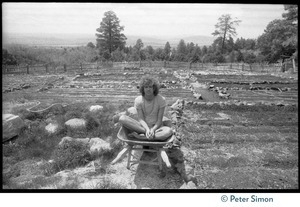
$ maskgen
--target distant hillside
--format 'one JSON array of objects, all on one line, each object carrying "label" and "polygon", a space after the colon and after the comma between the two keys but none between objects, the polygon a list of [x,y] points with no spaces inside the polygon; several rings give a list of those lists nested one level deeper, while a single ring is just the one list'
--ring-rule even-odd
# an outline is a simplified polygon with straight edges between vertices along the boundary
[{"label": "distant hillside", "polygon": [[96,38],[92,35],[78,34],[3,34],[3,45],[8,44],[23,44],[35,46],[60,46],[71,47],[82,46],[86,46],[88,42],[92,42],[94,43]]},{"label": "distant hillside", "polygon": [[154,48],[164,48],[165,44],[168,42],[170,43],[171,47],[175,47],[176,48],[182,38],[184,40],[186,44],[189,43],[194,42],[192,43],[197,44],[201,47],[205,45],[208,46],[212,44],[215,38],[214,37],[206,36],[200,36],[202,35],[197,36],[179,37],[176,38],[172,37],[162,37],[160,38],[156,37],[138,36],[128,35],[127,38],[126,44],[129,46],[133,46],[135,45],[137,40],[140,39],[141,39],[144,44],[145,47],[149,45],[150,45]]},{"label": "distant hillside", "polygon": [[[16,44],[23,44],[35,46],[52,46],[59,47],[57,46],[66,47],[86,46],[89,42],[96,43],[96,39],[95,34],[7,34],[3,33],[3,45],[15,43]],[[154,48],[162,48],[165,46],[166,42],[170,42],[171,47],[177,47],[178,43],[182,39],[187,43],[194,42],[192,43],[197,44],[201,47],[205,45],[210,45],[214,42],[214,37],[206,36],[196,36],[180,37],[176,38],[172,37],[156,37],[140,36],[126,35],[127,38],[126,43],[127,46],[134,46],[137,40],[141,39],[145,47],[150,45]]]}]

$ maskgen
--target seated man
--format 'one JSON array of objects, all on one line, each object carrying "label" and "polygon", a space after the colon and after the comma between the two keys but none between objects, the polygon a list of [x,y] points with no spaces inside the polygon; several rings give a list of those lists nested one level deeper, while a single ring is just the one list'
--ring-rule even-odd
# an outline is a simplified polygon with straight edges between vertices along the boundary
[{"label": "seated man", "polygon": [[124,115],[120,116],[119,123],[129,132],[128,136],[144,140],[163,141],[170,137],[174,133],[170,127],[162,125],[162,121],[166,105],[165,98],[159,94],[159,85],[157,80],[151,77],[146,76],[141,80],[139,89],[141,94],[135,99],[134,106],[137,110],[138,116],[138,121],[128,116]]}]

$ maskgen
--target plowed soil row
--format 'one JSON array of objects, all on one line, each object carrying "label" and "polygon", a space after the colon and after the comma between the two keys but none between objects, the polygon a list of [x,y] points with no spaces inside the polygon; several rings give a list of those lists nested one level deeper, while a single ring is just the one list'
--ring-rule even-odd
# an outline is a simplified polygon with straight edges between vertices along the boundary
[{"label": "plowed soil row", "polygon": [[[193,174],[198,182],[197,189],[298,189],[298,107],[293,111],[286,111],[282,108],[274,106],[274,110],[270,111],[256,110],[237,110],[233,109],[223,110],[204,109],[199,106],[191,105],[184,108],[178,133],[182,139],[182,145],[186,150],[185,161],[188,166],[193,169]],[[46,107],[55,102],[68,103],[97,101],[97,103],[106,103],[114,105],[119,105],[125,102],[133,103],[134,98],[139,95],[137,85],[141,77],[145,75],[144,71],[131,71],[115,70],[108,73],[107,71],[101,75],[82,75],[75,79],[75,74],[62,74],[58,76],[37,76],[19,75],[3,77],[3,86],[7,87],[25,82],[31,84],[30,88],[3,93],[3,102],[18,103],[37,100],[43,103],[36,110]],[[161,80],[176,81],[176,83],[168,83],[166,88],[161,88],[161,94],[166,97],[168,106],[172,104],[178,99],[184,99],[188,101],[210,102],[209,96],[219,101],[230,101],[237,100],[241,101],[258,102],[266,101],[275,103],[279,102],[290,103],[298,106],[298,92],[297,79],[286,78],[269,75],[245,75],[221,74],[200,75],[196,76],[198,83],[213,84],[217,87],[228,87],[231,95],[228,100],[219,99],[216,92],[204,89],[207,94],[208,100],[196,100],[190,90],[183,86],[185,83],[168,71],[158,70],[148,72]],[[286,91],[266,90],[249,90],[249,85],[236,83],[240,81],[249,83],[254,82],[272,81],[281,83],[266,83],[261,86],[274,87],[289,87],[293,90]],[[224,80],[229,81],[235,81],[234,86],[243,87],[242,90],[232,90],[230,83],[216,83]],[[155,178],[156,183],[166,183],[164,179]],[[147,176],[142,175],[139,180],[147,180]],[[43,91],[38,90],[46,86],[51,86]],[[188,85],[196,81],[187,79]],[[167,189],[169,185],[160,185]],[[57,77],[64,77],[62,80]],[[144,167],[140,164],[139,168]]]}]

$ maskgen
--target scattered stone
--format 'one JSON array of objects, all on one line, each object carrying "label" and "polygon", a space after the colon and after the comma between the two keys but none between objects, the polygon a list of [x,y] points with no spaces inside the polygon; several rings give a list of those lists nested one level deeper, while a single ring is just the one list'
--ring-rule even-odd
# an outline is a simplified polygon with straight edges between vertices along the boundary
[{"label": "scattered stone", "polygon": [[270,87],[271,91],[272,90],[280,91],[281,93],[281,89],[276,87]]},{"label": "scattered stone", "polygon": [[85,127],[86,123],[87,122],[83,119],[73,118],[75,119],[71,119],[66,122],[65,121],[65,125],[66,125],[72,128],[80,128]]},{"label": "scattered stone", "polygon": [[230,116],[224,113],[220,112],[218,113],[217,113],[220,117],[221,118],[217,118],[215,119],[222,120],[230,120]]},{"label": "scattered stone", "polygon": [[255,104],[255,102],[249,102],[245,104],[249,106],[254,106]]},{"label": "scattered stone", "polygon": [[25,124],[23,120],[18,116],[11,114],[3,114],[2,121],[3,128],[3,132],[2,141],[4,142],[10,139],[19,134],[21,130],[25,127]]},{"label": "scattered stone", "polygon": [[228,99],[230,96],[230,94],[224,94],[220,92],[218,93],[220,94],[218,94],[220,98],[223,98]]},{"label": "scattered stone", "polygon": [[49,123],[45,128],[45,129],[49,134],[53,134],[53,133],[57,132],[58,126],[58,124]]},{"label": "scattered stone", "polygon": [[193,96],[197,99],[202,100],[203,99],[201,94],[197,93],[194,93]]},{"label": "scattered stone", "polygon": [[103,110],[103,106],[99,105],[94,105],[90,107],[89,110],[91,112],[97,112]]},{"label": "scattered stone", "polygon": [[285,104],[281,102],[279,102],[275,104],[277,105],[275,106],[281,106],[279,107],[284,106],[285,106]]},{"label": "scattered stone", "polygon": [[171,105],[171,109],[176,110],[183,110],[184,102],[184,100],[178,99],[175,103]]},{"label": "scattered stone", "polygon": [[187,182],[189,183],[185,183],[178,189],[197,189],[197,188],[194,182],[192,181]]},{"label": "scattered stone", "polygon": [[25,83],[26,84],[21,84],[21,87],[24,89],[26,89],[30,87],[30,85]]},{"label": "scattered stone", "polygon": [[95,138],[91,138],[89,142],[90,149],[90,153],[95,156],[96,155],[100,155],[113,149],[111,148],[109,143],[97,137]]}]

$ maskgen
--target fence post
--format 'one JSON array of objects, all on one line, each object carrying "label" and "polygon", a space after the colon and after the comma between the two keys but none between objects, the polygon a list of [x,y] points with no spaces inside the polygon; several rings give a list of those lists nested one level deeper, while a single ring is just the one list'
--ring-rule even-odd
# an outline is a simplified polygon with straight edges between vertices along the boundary
[{"label": "fence post", "polygon": [[83,70],[82,63],[80,63],[80,70],[82,71]]},{"label": "fence post", "polygon": [[64,72],[67,72],[67,65],[65,64],[63,65],[64,69]]},{"label": "fence post", "polygon": [[296,72],[295,71],[296,66],[295,63],[295,59],[293,58],[292,57],[293,69],[292,73]]},{"label": "fence post", "polygon": [[29,74],[29,64],[28,66],[27,64],[26,69],[27,74]]},{"label": "fence post", "polygon": [[48,72],[48,64],[45,65],[46,71],[47,74]]}]

